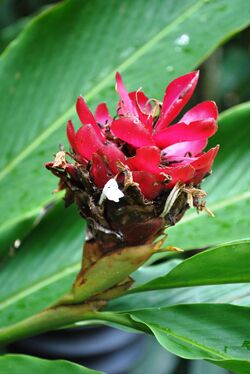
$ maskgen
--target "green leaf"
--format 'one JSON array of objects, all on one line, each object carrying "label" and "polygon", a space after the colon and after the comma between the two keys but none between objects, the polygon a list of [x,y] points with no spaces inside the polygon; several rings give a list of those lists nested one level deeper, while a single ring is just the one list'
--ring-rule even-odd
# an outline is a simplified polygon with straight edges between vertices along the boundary
[{"label": "green leaf", "polygon": [[[126,72],[124,78],[129,89],[134,89],[142,85],[149,95],[161,98],[166,85],[171,79],[196,67],[223,42],[232,35],[248,25],[248,0],[188,0],[184,2],[179,0],[151,1],[140,0],[135,3],[131,0],[124,3],[98,0],[81,2],[77,0],[62,3],[44,12],[32,20],[16,40],[4,52],[0,61],[0,77],[1,81],[0,94],[1,133],[0,186],[2,198],[0,204],[1,213],[0,222],[1,232],[6,234],[2,239],[2,247],[8,247],[15,238],[17,227],[25,220],[37,216],[42,206],[52,199],[50,194],[57,182],[43,167],[43,163],[51,159],[59,143],[67,144],[65,137],[65,125],[68,118],[73,116],[75,99],[81,92],[88,101],[111,100],[114,96],[114,71]],[[178,46],[178,40],[183,33],[189,35],[189,44],[185,46]]]},{"label": "green leaf", "polygon": [[233,373],[240,374],[249,374],[249,361],[241,361],[239,362],[235,360],[230,360],[228,361],[217,361],[216,364],[217,365],[223,368],[228,369]]},{"label": "green leaf", "polygon": [[232,284],[228,285],[222,285],[204,286],[183,288],[163,290],[147,291],[122,296],[110,301],[104,310],[116,312],[126,312],[145,309],[170,306],[178,304],[199,303],[228,303],[243,306],[250,306],[250,289],[249,284]]},{"label": "green leaf", "polygon": [[224,304],[192,304],[190,305],[180,305],[167,308],[161,308],[134,312],[130,315],[135,321],[146,324],[151,330],[161,345],[171,352],[179,356],[189,359],[206,359],[216,364],[222,363],[223,367],[241,374],[245,373],[250,370],[249,353],[249,339],[250,333],[249,316],[250,308],[235,306]]},{"label": "green leaf", "polygon": [[207,203],[208,207],[214,212],[216,218],[212,218],[204,214],[197,215],[195,211],[190,211],[176,226],[168,229],[168,236],[167,245],[173,245],[185,249],[199,248],[214,245],[225,242],[242,239],[249,236],[250,185],[249,160],[249,147],[250,129],[249,125],[250,117],[250,102],[235,107],[222,113],[219,122],[219,130],[208,144],[212,146],[218,144],[222,145],[216,158],[212,176],[208,177],[202,186],[208,194]]},{"label": "green leaf", "polygon": [[13,324],[40,311],[55,301],[70,289],[80,265],[82,250],[82,244],[84,240],[85,227],[84,223],[81,219],[75,220],[76,210],[72,207],[67,209],[67,213],[64,217],[61,210],[64,209],[62,202],[51,212],[46,217],[21,245],[14,257],[9,258],[3,265],[0,274],[0,284],[4,285],[0,290],[0,325],[1,327]]},{"label": "green leaf", "polygon": [[50,373],[57,374],[101,374],[101,372],[89,369],[77,364],[63,360],[55,360],[51,361],[30,356],[22,355],[16,355],[10,354],[8,355],[0,356],[0,373],[19,374],[29,374],[33,373],[40,374],[46,374]]},{"label": "green leaf", "polygon": [[138,292],[148,290],[171,288],[218,284],[233,283],[250,283],[250,241],[246,241],[231,243],[208,250],[191,257],[182,262],[165,275],[161,276],[131,290],[131,292]]}]

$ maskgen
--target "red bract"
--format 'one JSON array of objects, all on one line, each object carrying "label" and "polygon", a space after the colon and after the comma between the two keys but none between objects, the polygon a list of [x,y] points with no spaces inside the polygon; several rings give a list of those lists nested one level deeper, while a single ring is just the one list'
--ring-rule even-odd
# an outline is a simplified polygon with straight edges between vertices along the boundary
[{"label": "red bract", "polygon": [[210,171],[219,146],[203,153],[209,138],[216,132],[218,112],[215,102],[206,101],[197,105],[191,109],[177,122],[172,123],[190,99],[198,82],[199,72],[195,71],[173,80],[166,88],[163,103],[150,99],[140,90],[128,93],[118,72],[116,76],[117,85],[116,86],[120,99],[117,106],[117,115],[114,120],[110,115],[105,104],[101,103],[97,108],[93,116],[82,97],[78,98],[76,107],[82,126],[75,132],[72,122],[68,121],[67,132],[68,140],[74,152],[76,161],[88,167],[94,183],[100,189],[104,187],[108,180],[116,176],[119,172],[119,166],[123,165],[132,172],[133,181],[138,183],[141,191],[146,199],[153,200],[164,191],[169,190],[178,182],[197,186]]}]

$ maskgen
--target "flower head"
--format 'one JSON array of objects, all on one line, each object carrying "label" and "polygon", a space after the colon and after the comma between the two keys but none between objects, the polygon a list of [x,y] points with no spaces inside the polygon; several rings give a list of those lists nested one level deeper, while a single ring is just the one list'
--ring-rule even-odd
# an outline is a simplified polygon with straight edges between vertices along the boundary
[{"label": "flower head", "polygon": [[[177,122],[176,119],[193,94],[198,81],[199,71],[194,71],[176,79],[167,86],[162,103],[154,99],[150,99],[140,90],[127,93],[120,74],[116,73],[116,89],[120,97],[115,118],[110,115],[105,103],[99,104],[93,114],[82,97],[78,98],[76,108],[82,126],[76,131],[70,120],[67,126],[67,135],[72,151],[70,155],[75,161],[74,166],[67,161],[62,165],[48,162],[47,167],[61,178],[61,185],[67,188],[68,201],[75,199],[83,216],[88,218],[92,228],[92,233],[95,237],[102,233],[101,241],[105,242],[104,237],[109,236],[107,247],[112,247],[113,243],[110,237],[115,237],[114,242],[122,245],[140,243],[153,238],[166,224],[170,225],[178,221],[190,204],[190,191],[197,191],[201,182],[210,172],[219,146],[204,152],[209,138],[216,132],[218,112],[214,101],[205,101],[188,110]],[[165,210],[167,198],[175,195],[175,200],[169,209]],[[199,205],[198,199],[195,194],[195,205]],[[177,194],[170,194],[175,187]]]}]

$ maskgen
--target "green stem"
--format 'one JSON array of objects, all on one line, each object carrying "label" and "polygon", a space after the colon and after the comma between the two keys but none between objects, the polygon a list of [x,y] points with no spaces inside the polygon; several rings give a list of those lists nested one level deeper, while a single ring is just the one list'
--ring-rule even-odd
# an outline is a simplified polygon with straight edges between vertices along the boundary
[{"label": "green stem", "polygon": [[67,326],[80,321],[90,321],[93,323],[102,323],[102,321],[108,321],[134,329],[146,332],[150,331],[142,324],[133,321],[129,315],[106,312],[96,312],[87,304],[82,305],[66,306],[57,307],[52,309],[48,309],[27,319],[5,328],[0,329],[0,344],[7,344],[12,342],[18,340],[55,329],[63,326]]}]

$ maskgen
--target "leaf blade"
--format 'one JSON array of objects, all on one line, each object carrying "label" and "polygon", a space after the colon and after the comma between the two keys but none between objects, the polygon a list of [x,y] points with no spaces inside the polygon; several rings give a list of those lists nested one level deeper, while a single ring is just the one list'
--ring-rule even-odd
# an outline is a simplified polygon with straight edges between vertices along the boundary
[{"label": "leaf blade", "polygon": [[82,245],[84,238],[85,225],[83,221],[79,220],[72,226],[76,212],[73,207],[68,208],[67,215],[62,219],[65,210],[62,201],[57,207],[53,209],[37,227],[32,232],[22,244],[17,253],[2,264],[0,275],[0,282],[5,285],[0,290],[0,325],[1,327],[13,324],[38,312],[53,303],[64,294],[69,291],[76,275],[80,268],[81,257],[82,253]]},{"label": "leaf blade", "polygon": [[189,258],[178,265],[164,276],[154,279],[149,282],[134,289],[132,292],[139,292],[145,290],[149,290],[169,288],[197,286],[217,284],[236,283],[250,283],[250,275],[249,271],[250,265],[250,241],[245,241],[222,245],[216,248],[210,249]]},{"label": "leaf blade", "polygon": [[140,323],[145,323],[152,331],[159,342],[169,351],[182,357],[190,359],[207,359],[216,364],[221,364],[226,368],[230,369],[233,361],[238,373],[243,373],[240,367],[249,368],[250,366],[248,351],[244,342],[248,341],[249,331],[249,325],[247,322],[249,315],[249,308],[239,307],[223,304],[190,304],[188,305],[180,305],[172,307],[135,312],[130,316]]}]

